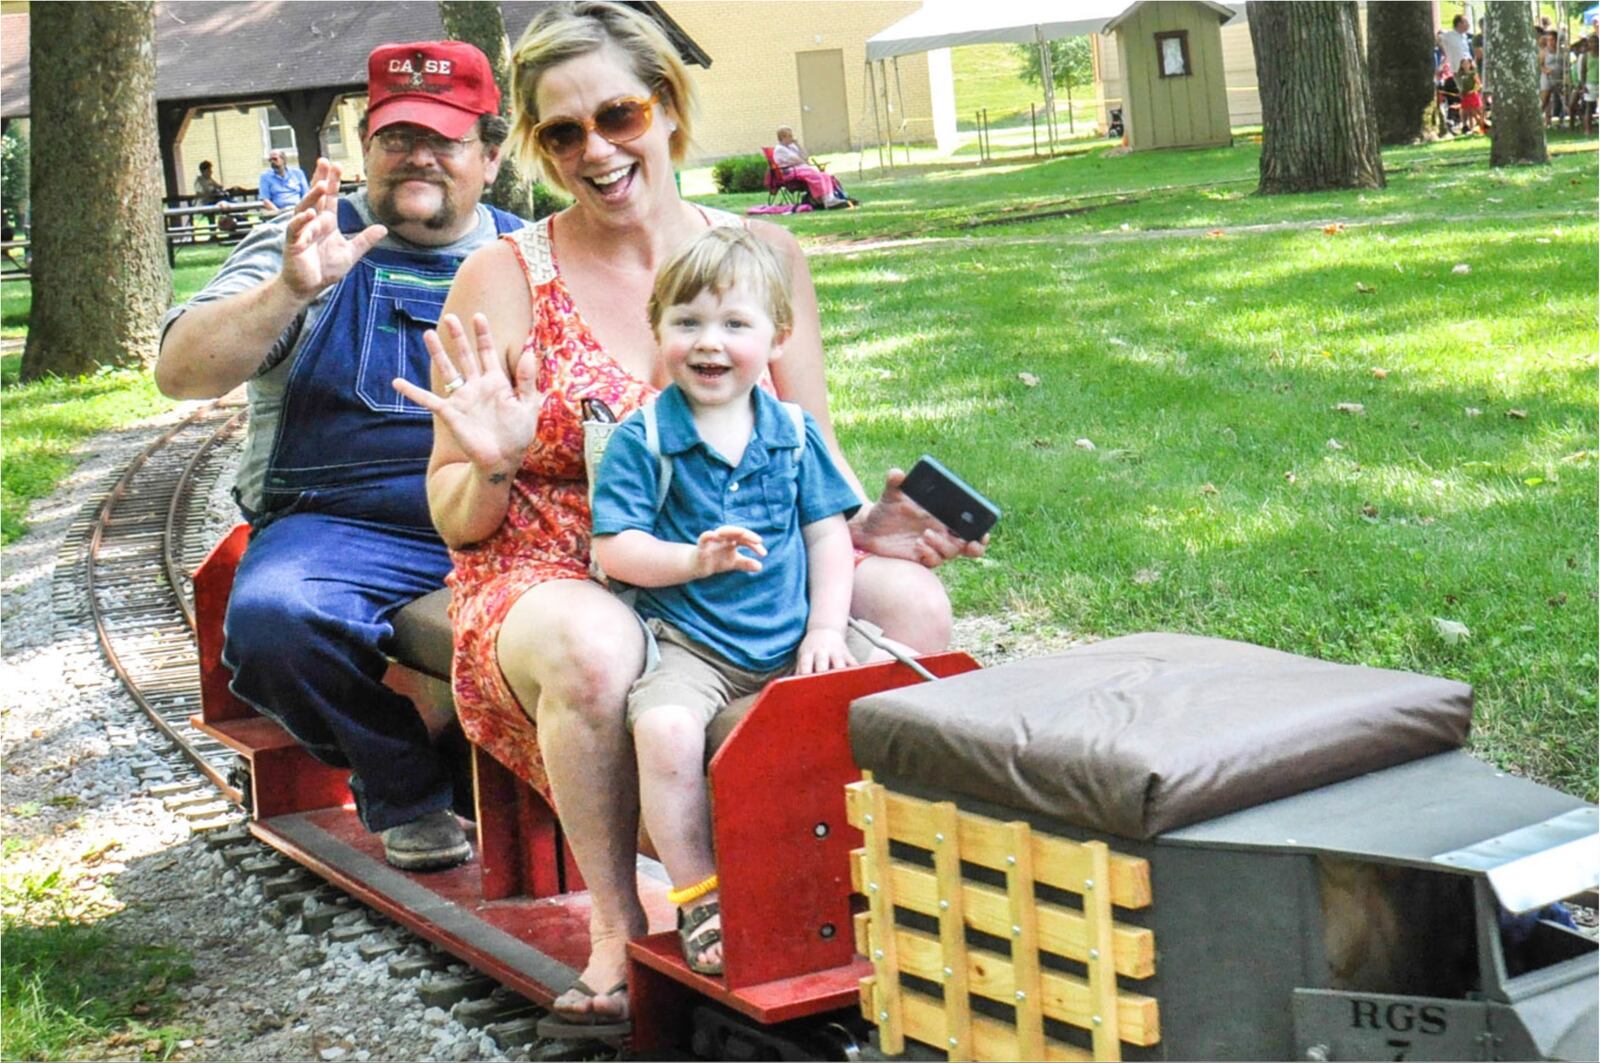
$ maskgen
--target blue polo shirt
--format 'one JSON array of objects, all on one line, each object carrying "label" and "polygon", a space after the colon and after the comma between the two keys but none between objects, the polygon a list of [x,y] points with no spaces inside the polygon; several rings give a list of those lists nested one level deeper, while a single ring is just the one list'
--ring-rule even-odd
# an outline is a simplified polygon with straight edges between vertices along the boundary
[{"label": "blue polo shirt", "polygon": [[639,529],[667,542],[694,544],[702,533],[728,523],[759,533],[768,552],[759,573],[727,572],[677,586],[639,589],[635,607],[642,617],[663,619],[737,666],[752,671],[770,671],[788,663],[804,636],[809,611],[806,550],[801,528],[835,514],[852,515],[862,503],[836,466],[813,418],[805,415],[806,446],[796,462],[800,442],[793,422],[779,401],[758,388],[752,392],[756,415],[753,435],[737,468],[700,439],[684,394],[673,384],[655,400],[661,450],[673,463],[668,495],[657,513],[659,462],[648,452],[642,415],[635,411],[612,435],[599,470],[593,506],[593,531],[597,536]]},{"label": "blue polo shirt", "polygon": [[261,199],[281,208],[292,207],[309,192],[308,181],[303,171],[296,166],[286,165],[285,174],[281,177],[270,168],[262,174],[259,180],[258,194]]}]

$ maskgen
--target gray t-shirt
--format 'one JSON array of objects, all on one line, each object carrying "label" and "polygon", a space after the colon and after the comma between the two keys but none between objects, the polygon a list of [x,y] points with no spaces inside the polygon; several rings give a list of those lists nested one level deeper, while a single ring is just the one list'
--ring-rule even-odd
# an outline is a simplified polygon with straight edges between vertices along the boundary
[{"label": "gray t-shirt", "polygon": [[[237,498],[250,511],[262,510],[263,488],[289,377],[303,337],[309,335],[319,314],[325,309],[337,284],[323,291],[278,339],[247,386],[250,415],[243,452],[236,475]],[[282,266],[284,234],[291,216],[287,214],[255,227],[229,257],[215,277],[188,302],[171,308],[163,321],[163,337],[168,326],[190,307],[223,299],[255,287],[275,276]],[[487,207],[477,207],[478,226],[464,238],[449,245],[422,247],[388,234],[377,246],[389,249],[463,256],[496,238],[496,225]],[[366,225],[374,222],[364,190],[346,196]]]}]

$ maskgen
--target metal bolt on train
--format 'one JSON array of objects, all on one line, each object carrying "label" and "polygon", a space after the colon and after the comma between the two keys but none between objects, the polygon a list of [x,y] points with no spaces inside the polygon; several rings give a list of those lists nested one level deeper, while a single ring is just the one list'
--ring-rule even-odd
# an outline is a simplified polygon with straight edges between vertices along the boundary
[{"label": "metal bolt on train", "polygon": [[[1462,751],[1473,707],[1470,687],[1440,678],[1327,663],[1233,641],[1143,633],[986,669],[959,652],[921,658],[935,682],[896,662],[773,682],[720,740],[709,770],[724,925],[725,976],[713,979],[688,971],[672,930],[630,943],[631,1054],[639,1058],[1054,1060],[1452,1060],[1597,1059],[1597,944],[1568,918],[1569,906],[1596,908],[1600,839],[1595,806],[1487,765]],[[475,859],[450,871],[414,874],[393,869],[352,811],[345,773],[316,763],[283,731],[232,696],[220,654],[223,611],[247,532],[242,526],[215,548],[194,577],[203,710],[193,723],[246,761],[251,834],[532,1001],[547,1003],[585,966],[589,900],[552,808],[481,750],[471,752],[476,812]],[[435,721],[449,718],[450,635],[442,590],[400,613],[388,681]],[[642,860],[639,884],[653,926],[672,926],[667,883]]]}]

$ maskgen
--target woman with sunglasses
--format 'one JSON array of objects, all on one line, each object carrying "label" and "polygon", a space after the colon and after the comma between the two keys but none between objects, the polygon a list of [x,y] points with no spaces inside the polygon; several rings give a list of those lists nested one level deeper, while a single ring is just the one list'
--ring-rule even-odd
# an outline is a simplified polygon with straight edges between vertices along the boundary
[{"label": "woman with sunglasses", "polygon": [[[440,336],[430,336],[435,393],[405,391],[436,414],[428,493],[434,520],[453,553],[454,696],[468,736],[552,799],[592,898],[591,955],[580,979],[554,1002],[555,1018],[577,1036],[617,1032],[627,1023],[624,943],[648,929],[636,889],[637,777],[623,713],[627,691],[644,667],[646,643],[633,613],[588,576],[589,526],[580,410],[585,400],[600,400],[620,419],[667,382],[645,312],[656,268],[695,233],[741,219],[688,204],[677,193],[673,169],[689,145],[693,98],[687,72],[669,41],[649,19],[615,3],[556,4],[536,17],[514,50],[512,147],[574,198],[572,206],[527,229],[527,236],[485,247],[464,262],[445,305]],[[902,474],[893,471],[882,498],[858,517],[852,533],[864,558],[857,567],[852,611],[922,652],[940,650],[948,641],[951,609],[932,567],[963,552],[978,555],[983,547],[957,540],[896,490]],[[771,380],[779,397],[799,403],[817,420],[839,465],[850,477],[829,423],[815,290],[797,242],[781,228],[752,222],[751,228],[787,259],[794,277],[796,324]]]}]

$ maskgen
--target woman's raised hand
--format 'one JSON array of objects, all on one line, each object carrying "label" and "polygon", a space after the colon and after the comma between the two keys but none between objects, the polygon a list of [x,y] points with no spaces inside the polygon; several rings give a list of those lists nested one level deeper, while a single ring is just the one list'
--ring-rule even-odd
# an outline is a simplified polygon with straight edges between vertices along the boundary
[{"label": "woman's raised hand", "polygon": [[850,523],[854,546],[876,555],[911,560],[932,569],[959,556],[980,557],[985,553],[989,539],[987,535],[977,541],[966,541],[952,534],[943,524],[905,495],[900,487],[906,477],[905,471],[895,468],[887,472],[884,489],[878,500]]},{"label": "woman's raised hand", "polygon": [[509,378],[485,316],[480,313],[473,316],[474,338],[470,341],[458,316],[445,314],[440,323],[454,353],[448,351],[438,332],[428,329],[423,338],[443,385],[444,394],[435,394],[399,377],[391,382],[397,392],[430,410],[454,438],[460,450],[477,469],[493,480],[514,474],[536,433],[543,397],[535,384],[536,362],[528,357],[518,362],[515,381]]},{"label": "woman's raised hand", "polygon": [[373,225],[352,237],[346,237],[338,227],[337,210],[341,171],[337,165],[320,158],[308,193],[293,209],[294,213],[285,233],[285,248],[280,277],[283,283],[296,297],[309,300],[319,292],[342,279],[349,271],[388,231],[383,225]]}]

